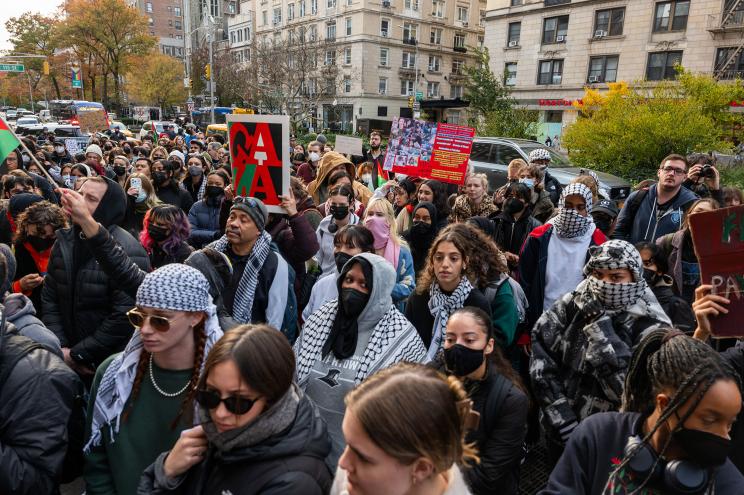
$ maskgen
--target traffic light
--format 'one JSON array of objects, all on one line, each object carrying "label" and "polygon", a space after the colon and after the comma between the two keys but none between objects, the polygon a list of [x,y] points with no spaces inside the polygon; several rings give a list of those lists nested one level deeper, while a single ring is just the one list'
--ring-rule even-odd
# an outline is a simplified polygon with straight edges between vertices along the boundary
[{"label": "traffic light", "polygon": [[411,109],[413,109],[415,99],[414,96],[409,96],[408,99],[408,107]]},{"label": "traffic light", "polygon": [[205,77],[208,80],[212,79],[211,78],[211,65],[209,64],[208,63],[205,67],[204,71]]},{"label": "traffic light", "polygon": [[46,60],[44,60],[43,65],[43,74],[45,75],[49,75],[50,73],[50,66],[48,61]]}]

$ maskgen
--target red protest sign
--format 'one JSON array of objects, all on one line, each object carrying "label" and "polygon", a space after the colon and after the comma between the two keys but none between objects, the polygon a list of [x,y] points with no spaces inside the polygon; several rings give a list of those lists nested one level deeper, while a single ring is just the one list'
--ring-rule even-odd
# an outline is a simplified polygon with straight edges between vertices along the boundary
[{"label": "red protest sign", "polygon": [[719,338],[740,337],[744,336],[744,326],[741,321],[744,316],[744,205],[698,213],[688,216],[694,246],[700,265],[701,283],[713,285],[713,294],[722,295],[730,300],[729,313],[711,319],[713,337]]},{"label": "red protest sign", "polygon": [[475,131],[473,128],[449,124],[427,122],[405,118],[398,118],[392,122],[391,133],[384,164],[384,169],[410,176],[439,180],[445,183],[464,184]]},{"label": "red protest sign", "polygon": [[289,116],[252,115],[246,114],[232,114],[227,116],[229,147],[233,176],[233,191],[236,196],[254,197],[262,200],[266,205],[269,212],[286,213],[279,205],[281,201],[279,195],[289,195],[290,174],[289,145]]}]

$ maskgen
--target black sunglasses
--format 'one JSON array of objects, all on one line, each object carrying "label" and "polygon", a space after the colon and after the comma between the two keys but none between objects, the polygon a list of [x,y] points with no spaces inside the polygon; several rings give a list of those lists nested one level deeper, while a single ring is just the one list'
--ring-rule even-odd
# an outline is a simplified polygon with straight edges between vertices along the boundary
[{"label": "black sunglasses", "polygon": [[216,409],[220,403],[224,403],[226,409],[232,414],[241,415],[248,413],[252,408],[258,399],[253,400],[239,396],[230,396],[226,398],[222,398],[217,392],[209,390],[198,390],[195,399],[200,405],[208,409]]},{"label": "black sunglasses", "polygon": [[233,199],[233,203],[240,203],[247,204],[249,207],[254,208],[258,206],[258,204],[253,197],[248,197],[238,196]]}]

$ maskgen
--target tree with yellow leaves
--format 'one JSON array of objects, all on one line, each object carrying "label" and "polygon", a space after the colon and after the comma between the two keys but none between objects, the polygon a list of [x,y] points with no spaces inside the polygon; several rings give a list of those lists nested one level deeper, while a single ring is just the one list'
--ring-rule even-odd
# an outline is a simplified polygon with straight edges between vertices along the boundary
[{"label": "tree with yellow leaves", "polygon": [[183,64],[177,59],[157,52],[153,52],[145,56],[138,58],[132,66],[137,69],[131,71],[127,76],[127,88],[131,99],[139,103],[158,107],[164,110],[172,105],[183,104],[186,98],[186,94],[183,84]]}]

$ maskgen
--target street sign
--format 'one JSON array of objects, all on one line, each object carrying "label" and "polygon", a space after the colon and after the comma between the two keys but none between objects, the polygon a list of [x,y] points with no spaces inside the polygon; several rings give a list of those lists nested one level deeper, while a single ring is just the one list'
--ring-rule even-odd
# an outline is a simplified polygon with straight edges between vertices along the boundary
[{"label": "street sign", "polygon": [[0,64],[0,72],[13,72],[20,73],[25,71],[25,68],[23,64]]},{"label": "street sign", "polygon": [[423,100],[423,92],[419,91],[417,91],[415,97],[417,101],[419,101]]},{"label": "street sign", "polygon": [[194,110],[194,102],[192,101],[187,101],[187,108],[189,113],[193,112]]},{"label": "street sign", "polygon": [[71,70],[71,88],[83,88],[82,81],[82,73],[80,67],[73,67]]},{"label": "street sign", "polygon": [[415,101],[413,104],[412,110],[413,108],[414,112],[416,112],[420,111],[421,107],[421,105],[419,101]]}]

